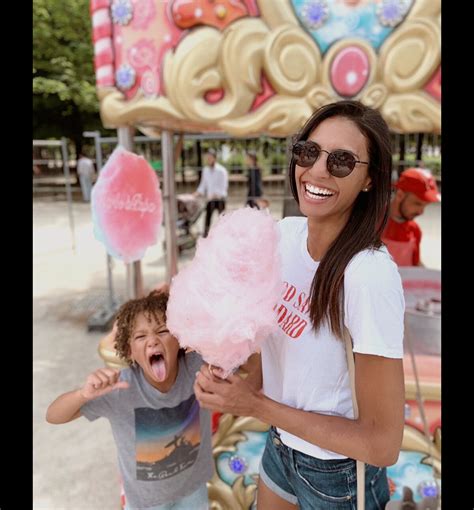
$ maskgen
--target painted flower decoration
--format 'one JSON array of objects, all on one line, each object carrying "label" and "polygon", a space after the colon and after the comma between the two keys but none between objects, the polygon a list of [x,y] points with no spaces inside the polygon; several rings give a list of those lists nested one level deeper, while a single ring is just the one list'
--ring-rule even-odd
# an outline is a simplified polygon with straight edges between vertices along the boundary
[{"label": "painted flower decoration", "polygon": [[116,75],[116,83],[118,87],[122,90],[129,90],[135,83],[136,77],[136,73],[134,69],[130,65],[124,64],[117,70]]},{"label": "painted flower decoration", "polygon": [[418,486],[418,491],[420,495],[424,498],[427,497],[434,498],[438,496],[438,487],[435,481],[433,480],[428,480],[421,482]]},{"label": "painted flower decoration", "polygon": [[133,18],[132,25],[134,29],[140,29],[144,30],[148,28],[149,24],[154,20],[156,13],[154,2],[153,0],[134,0],[133,4],[134,6],[134,14]]},{"label": "painted flower decoration", "polygon": [[376,10],[379,21],[381,25],[393,27],[400,23],[408,10],[408,6],[406,4],[403,0],[384,0],[377,6],[377,10]]},{"label": "painted flower decoration", "polygon": [[329,15],[329,9],[326,0],[313,0],[307,2],[302,8],[302,15],[304,20],[307,27],[313,30],[320,28],[324,24],[327,19]]},{"label": "painted flower decoration", "polygon": [[148,68],[143,72],[140,83],[140,87],[144,94],[148,98],[152,98],[156,97],[159,93],[159,81],[158,72],[153,69]]},{"label": "painted flower decoration", "polygon": [[129,49],[128,54],[128,61],[135,69],[140,70],[144,69],[148,67],[156,67],[158,63],[158,53],[155,46],[154,42],[150,39],[141,39],[133,46]]},{"label": "painted flower decoration", "polygon": [[111,12],[114,23],[119,24],[124,26],[128,24],[132,20],[133,14],[133,8],[130,0],[114,0],[111,7]]},{"label": "painted flower decoration", "polygon": [[243,458],[236,455],[234,455],[229,458],[229,466],[231,470],[235,473],[240,475],[240,474],[244,473],[247,469],[247,465],[244,459]]}]

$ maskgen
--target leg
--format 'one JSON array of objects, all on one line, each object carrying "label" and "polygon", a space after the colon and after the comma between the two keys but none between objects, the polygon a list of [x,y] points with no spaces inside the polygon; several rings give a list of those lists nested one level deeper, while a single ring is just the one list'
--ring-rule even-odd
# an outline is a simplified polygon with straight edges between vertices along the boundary
[{"label": "leg", "polygon": [[219,214],[221,214],[225,209],[225,200],[219,200],[215,202],[218,209]]},{"label": "leg", "polygon": [[213,201],[209,201],[206,206],[206,207],[205,227],[203,237],[207,237],[208,232],[210,227],[211,216],[214,208],[213,203]]},{"label": "leg", "polygon": [[270,490],[264,483],[260,477],[259,479],[257,491],[257,510],[294,510],[298,509],[298,506],[293,504],[282,498]]},{"label": "leg", "polygon": [[267,439],[259,468],[259,480],[257,494],[257,510],[294,510],[298,508],[299,501],[287,477],[288,471],[288,466],[291,462],[290,451],[280,440],[277,431],[271,427],[267,435]]},{"label": "leg", "polygon": [[206,219],[205,232],[203,236],[203,237],[207,237],[209,230],[213,211],[217,209],[219,214],[221,214],[225,209],[225,201],[223,200],[213,200],[209,202],[208,202],[206,210]]},{"label": "leg", "polygon": [[87,177],[83,175],[80,175],[79,177],[81,188],[83,199],[83,201],[87,202],[87,185],[86,181]]},{"label": "leg", "polygon": [[86,201],[90,203],[92,185],[92,181],[90,177],[88,175],[85,182],[86,186]]}]

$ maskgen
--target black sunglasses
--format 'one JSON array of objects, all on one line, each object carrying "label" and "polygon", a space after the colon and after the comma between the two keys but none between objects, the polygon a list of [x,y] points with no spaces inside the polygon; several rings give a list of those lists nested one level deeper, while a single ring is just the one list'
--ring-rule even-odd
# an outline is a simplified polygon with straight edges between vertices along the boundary
[{"label": "black sunglasses", "polygon": [[324,150],[315,142],[310,140],[296,142],[292,147],[292,155],[295,162],[298,166],[305,167],[311,167],[318,159],[321,153],[324,152],[328,155],[326,162],[328,172],[335,177],[347,177],[352,171],[357,163],[368,164],[368,162],[357,160],[351,152],[340,149],[330,152]]}]

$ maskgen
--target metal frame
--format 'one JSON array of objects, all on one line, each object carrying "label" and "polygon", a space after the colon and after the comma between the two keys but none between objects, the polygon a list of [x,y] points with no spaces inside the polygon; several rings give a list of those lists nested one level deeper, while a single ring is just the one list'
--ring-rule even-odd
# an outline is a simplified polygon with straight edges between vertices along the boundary
[{"label": "metal frame", "polygon": [[[60,140],[33,140],[33,147],[60,147],[61,151],[63,166],[63,170],[65,178],[65,184],[67,199],[69,220],[72,242],[72,249],[75,253],[75,229],[72,205],[72,195],[70,181],[70,175],[68,159],[67,139],[63,136]],[[33,160],[33,165],[38,160]]]},{"label": "metal frame", "polygon": [[172,278],[177,272],[177,261],[178,255],[176,229],[177,215],[177,211],[175,187],[173,145],[173,133],[163,129],[161,139],[163,170],[163,192],[165,232],[167,269],[167,282],[170,283]]},{"label": "metal frame", "polygon": [[[88,320],[88,330],[108,331],[121,303],[114,295],[113,276],[113,259],[106,251],[107,282],[108,290],[108,300],[105,306],[94,313]],[[99,174],[103,166],[101,144],[101,137],[99,131],[95,131],[91,132],[84,132],[83,136],[87,138],[94,138],[96,166],[97,173]]]}]

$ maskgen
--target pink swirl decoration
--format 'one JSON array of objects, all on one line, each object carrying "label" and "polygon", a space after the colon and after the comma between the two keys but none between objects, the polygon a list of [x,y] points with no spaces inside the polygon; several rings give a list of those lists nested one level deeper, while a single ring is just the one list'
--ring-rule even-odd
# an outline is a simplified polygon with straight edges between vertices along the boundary
[{"label": "pink swirl decoration", "polygon": [[141,89],[146,97],[151,98],[156,97],[159,93],[159,83],[158,74],[157,70],[152,69],[148,68],[143,73],[141,79],[141,84],[140,82]]},{"label": "pink swirl decoration", "polygon": [[153,0],[133,0],[134,9],[134,13],[131,25],[135,29],[147,29],[149,25],[153,20],[155,18],[156,12],[155,6]]},{"label": "pink swirl decoration", "polygon": [[148,67],[153,67],[157,65],[158,61],[158,54],[153,40],[149,39],[142,39],[128,50],[128,61],[135,69],[140,70],[144,69]]}]

